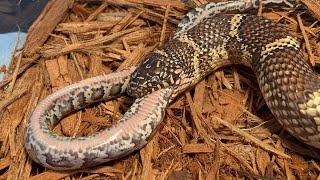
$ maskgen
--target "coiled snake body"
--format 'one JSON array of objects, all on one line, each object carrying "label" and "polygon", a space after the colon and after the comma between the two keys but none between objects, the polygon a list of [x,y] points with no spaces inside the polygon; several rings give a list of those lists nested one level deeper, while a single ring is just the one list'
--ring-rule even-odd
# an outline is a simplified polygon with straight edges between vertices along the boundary
[{"label": "coiled snake body", "polygon": [[[320,81],[305,61],[298,43],[284,28],[264,18],[250,15],[223,15],[211,18],[215,13],[231,9],[240,9],[244,10],[256,7],[259,2],[254,0],[241,0],[243,1],[216,4],[210,3],[190,12],[181,23],[174,39],[161,48],[149,54],[141,65],[127,69],[85,80],[57,91],[40,102],[32,114],[26,130],[26,148],[30,156],[37,162],[46,167],[58,170],[63,170],[83,168],[118,158],[140,148],[145,145],[157,129],[164,115],[166,106],[181,92],[195,84],[209,73],[224,65],[235,64],[243,64],[253,69],[266,102],[271,111],[287,131],[309,145],[320,148]],[[120,121],[112,127],[92,136],[80,138],[63,137],[53,134],[50,128],[56,124],[63,116],[73,110],[79,109],[92,102],[110,98],[127,90],[128,94],[139,98]],[[290,4],[290,1],[283,0],[278,2]],[[201,22],[196,25],[192,24],[197,21]],[[204,20],[204,17],[211,17]],[[272,0],[264,3],[273,2]]]}]

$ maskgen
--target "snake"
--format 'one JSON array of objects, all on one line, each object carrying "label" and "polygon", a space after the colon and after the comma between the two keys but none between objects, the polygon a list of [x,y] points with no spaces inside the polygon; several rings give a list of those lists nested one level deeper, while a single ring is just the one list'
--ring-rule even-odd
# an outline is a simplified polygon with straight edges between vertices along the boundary
[{"label": "snake", "polygon": [[[237,10],[242,12],[257,8],[260,4],[259,0],[241,0],[216,3],[208,3],[193,9],[182,19],[172,40],[144,57],[144,61],[140,64],[121,70],[83,80],[77,83],[64,87],[41,100],[35,108],[26,126],[25,139],[25,146],[29,155],[34,161],[47,168],[55,170],[72,170],[86,168],[123,157],[145,146],[153,137],[164,117],[167,106],[179,95],[219,68],[228,65],[240,64],[252,68],[266,103],[273,114],[284,129],[303,142],[316,148],[320,148],[320,81],[305,59],[298,41],[291,35],[285,27],[265,18],[254,15],[242,14],[224,14],[227,12]],[[53,133],[52,129],[62,117],[95,102],[113,98],[119,96],[122,92],[136,98],[132,106],[116,124],[88,137],[66,137]],[[283,5],[289,7],[294,7],[296,3],[292,0],[264,0],[263,5]]]}]

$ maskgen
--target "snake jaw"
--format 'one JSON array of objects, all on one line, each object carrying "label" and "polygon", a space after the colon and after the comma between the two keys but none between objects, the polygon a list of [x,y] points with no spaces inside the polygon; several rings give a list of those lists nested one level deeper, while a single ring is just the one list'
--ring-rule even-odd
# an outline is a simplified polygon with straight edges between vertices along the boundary
[{"label": "snake jaw", "polygon": [[128,95],[138,98],[140,98],[144,96],[160,89],[164,89],[168,87],[172,87],[176,84],[179,74],[182,70],[178,70],[179,66],[169,64],[173,62],[172,60],[168,59],[168,55],[162,50],[157,50],[147,56],[144,61],[136,70],[131,76],[131,79],[128,85],[127,90]]}]

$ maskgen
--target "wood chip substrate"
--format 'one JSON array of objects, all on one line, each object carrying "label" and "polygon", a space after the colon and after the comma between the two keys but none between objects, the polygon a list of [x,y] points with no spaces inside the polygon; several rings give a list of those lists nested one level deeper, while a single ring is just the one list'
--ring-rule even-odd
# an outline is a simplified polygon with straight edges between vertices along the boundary
[{"label": "wood chip substrate", "polygon": [[[0,83],[0,179],[30,179],[34,180],[57,179],[140,179],[145,180],[156,179],[163,180],[208,179],[320,179],[320,150],[308,146],[294,138],[281,127],[264,102],[255,77],[251,69],[241,66],[232,66],[224,67],[212,73],[193,88],[179,96],[166,110],[166,115],[157,133],[145,147],[125,157],[90,168],[75,171],[59,172],[43,168],[31,159],[24,148],[24,132],[26,124],[34,108],[41,99],[61,88],[86,78],[104,74],[140,63],[146,55],[172,39],[180,19],[191,9],[207,2],[206,0],[195,0],[188,4],[175,0],[50,0],[48,4],[38,19],[30,28],[27,39],[22,49],[16,49],[9,66],[5,71],[5,78]],[[294,8],[260,6],[258,10],[247,12],[268,18],[285,26],[300,42],[307,62],[318,72],[320,63],[320,10],[319,0],[300,0],[301,6]],[[91,135],[108,127],[121,118],[133,101],[131,97],[125,95],[108,101],[100,102],[67,116],[54,128],[54,132],[63,136],[78,137]],[[218,3],[224,0],[213,0]]]}]

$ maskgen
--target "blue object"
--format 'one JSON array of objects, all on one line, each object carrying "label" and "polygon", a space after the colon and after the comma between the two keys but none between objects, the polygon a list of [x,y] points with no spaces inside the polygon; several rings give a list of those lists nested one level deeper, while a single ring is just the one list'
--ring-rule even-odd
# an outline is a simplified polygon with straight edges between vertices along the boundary
[{"label": "blue object", "polygon": [[[12,32],[8,33],[0,34],[0,68],[3,64],[4,65],[7,67],[8,67],[14,48],[18,39],[18,32]],[[20,39],[19,43],[18,48],[21,48],[28,33],[20,32]],[[2,80],[4,73],[0,73],[0,81]]]}]

